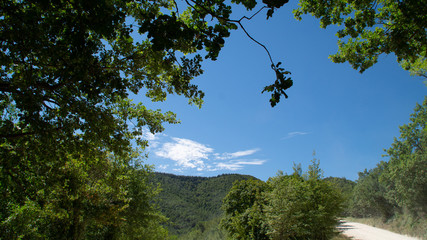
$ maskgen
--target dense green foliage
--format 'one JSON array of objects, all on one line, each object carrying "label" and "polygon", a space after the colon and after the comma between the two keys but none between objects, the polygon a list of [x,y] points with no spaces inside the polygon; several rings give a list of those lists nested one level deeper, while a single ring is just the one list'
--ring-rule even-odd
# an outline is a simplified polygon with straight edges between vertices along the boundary
[{"label": "dense green foliage", "polygon": [[336,34],[340,39],[338,42],[338,53],[331,56],[332,61],[339,63],[348,61],[355,68],[362,72],[377,62],[379,55],[393,53],[397,56],[398,62],[401,62],[404,68],[419,76],[425,76],[427,59],[427,14],[427,0],[421,0],[400,1],[386,0],[373,0],[361,1],[339,0],[334,1],[310,0],[299,0],[299,8],[294,11],[295,17],[301,20],[301,15],[308,13],[320,19],[320,25],[323,29],[330,25],[335,25],[340,26]]},{"label": "dense green foliage", "polygon": [[[33,164],[26,169],[24,164],[15,165],[20,171],[21,175],[15,174],[11,177],[3,173],[0,175],[2,183],[1,188],[1,212],[0,239],[91,239],[95,238],[122,239],[134,239],[134,237],[143,237],[147,239],[164,239],[167,233],[159,224],[165,220],[151,204],[157,191],[155,186],[147,184],[150,169],[145,166],[138,166],[138,161],[130,164],[130,160],[126,161],[109,156],[101,156],[92,159],[83,154],[85,159],[74,156],[65,156],[61,158],[55,158],[58,162],[46,161],[39,165],[30,158],[24,159]],[[48,174],[41,176],[38,171]],[[131,228],[133,231],[122,232]]]},{"label": "dense green foliage", "polygon": [[360,172],[358,180],[353,192],[352,207],[351,205],[352,211],[351,212],[353,216],[358,217],[379,217],[385,220],[389,219],[394,213],[396,205],[392,203],[395,201],[389,201],[386,197],[386,187],[379,180],[380,176],[388,164],[384,162],[382,162],[377,165],[377,167],[368,171]]},{"label": "dense green foliage", "polygon": [[265,213],[266,200],[263,194],[268,191],[268,184],[260,180],[251,179],[249,180],[235,182],[230,191],[224,199],[222,207],[225,215],[220,224],[227,230],[231,239],[268,239],[267,233],[268,229],[265,219]]},{"label": "dense green foliage", "polygon": [[320,179],[311,179],[305,180],[296,174],[291,176],[278,176],[274,180],[273,189],[269,196],[269,205],[267,213],[268,222],[271,227],[270,233],[271,239],[329,239],[336,234],[336,227],[338,224],[338,217],[341,212],[342,202],[340,192],[328,182]]},{"label": "dense green foliage", "polygon": [[[138,135],[142,127],[148,125],[153,133],[162,130],[161,122],[176,122],[174,114],[148,110],[142,105],[131,104],[128,98],[130,93],[136,94],[142,90],[151,101],[164,101],[167,94],[184,95],[190,102],[200,106],[204,94],[190,81],[202,73],[201,64],[203,58],[200,54],[205,53],[205,58],[216,60],[226,38],[230,36],[230,31],[243,26],[240,21],[229,19],[232,8],[222,1],[187,1],[187,9],[180,14],[174,1],[136,1],[132,0],[120,1],[113,0],[93,1],[19,1],[9,0],[1,2],[0,9],[1,53],[0,57],[1,71],[0,89],[1,111],[4,116],[0,129],[2,141],[12,141],[23,136],[46,135],[61,132],[61,137],[71,138],[77,131],[81,131],[84,141],[94,140],[95,136],[99,145],[117,152],[126,151],[129,144],[129,137]],[[274,85],[280,96],[289,84],[283,85],[284,71],[275,64],[271,67],[277,74],[279,83]],[[248,9],[254,9],[256,0],[233,1],[244,6]],[[4,114],[11,108],[15,109],[16,115]],[[264,8],[273,9],[278,4],[267,4]],[[206,21],[208,15],[217,21]],[[133,119],[134,125],[128,125]]]},{"label": "dense green foliage", "polygon": [[171,235],[183,236],[193,230],[195,236],[198,230],[200,235],[209,228],[215,228],[218,226],[215,223],[222,214],[221,208],[222,200],[231,189],[233,182],[248,179],[254,179],[250,176],[234,174],[227,174],[214,177],[204,177],[182,176],[160,173],[155,173],[151,181],[155,184],[159,184],[162,190],[158,196],[158,204],[161,211],[169,220],[166,225]]},{"label": "dense green foliage", "polygon": [[[117,234],[116,234],[115,238],[120,239],[126,239],[130,240],[137,239],[148,239],[146,240],[155,239],[166,239],[168,235],[168,230],[161,226],[167,221],[167,218],[161,214],[156,205],[153,203],[159,191],[158,187],[152,183],[153,173],[144,171],[141,169],[129,172],[127,176],[130,180],[127,184],[126,192],[129,197],[129,202],[123,214],[125,221],[116,227]],[[146,196],[148,192],[150,195]]]},{"label": "dense green foliage", "polygon": [[343,211],[341,215],[344,216],[349,216],[350,212],[350,208],[352,200],[353,194],[353,190],[356,184],[356,182],[347,179],[342,177],[341,178],[337,177],[329,177],[325,178],[325,180],[331,183],[340,191],[344,201],[343,206]]},{"label": "dense green foliage", "polygon": [[222,227],[229,232],[230,239],[320,239],[329,239],[336,235],[336,227],[338,223],[338,217],[342,212],[342,205],[343,199],[340,191],[331,183],[322,178],[319,162],[314,159],[307,172],[303,175],[300,168],[296,167],[293,175],[285,175],[281,172],[275,177],[271,178],[266,182],[252,180],[236,182],[222,203],[225,215],[221,223]]}]

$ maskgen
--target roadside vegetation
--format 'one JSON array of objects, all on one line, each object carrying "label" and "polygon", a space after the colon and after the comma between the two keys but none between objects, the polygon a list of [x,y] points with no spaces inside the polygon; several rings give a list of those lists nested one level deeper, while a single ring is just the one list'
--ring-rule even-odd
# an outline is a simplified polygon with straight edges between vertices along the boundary
[{"label": "roadside vegetation", "polygon": [[[375,168],[368,170],[359,173],[359,177],[354,186],[352,195],[348,199],[347,216],[355,217],[357,219],[368,219],[359,221],[364,221],[371,225],[381,226],[391,230],[427,239],[427,96],[422,104],[417,104],[414,112],[410,117],[410,122],[400,127],[400,135],[386,152],[387,161],[381,161]],[[351,187],[350,183],[347,188]]]}]

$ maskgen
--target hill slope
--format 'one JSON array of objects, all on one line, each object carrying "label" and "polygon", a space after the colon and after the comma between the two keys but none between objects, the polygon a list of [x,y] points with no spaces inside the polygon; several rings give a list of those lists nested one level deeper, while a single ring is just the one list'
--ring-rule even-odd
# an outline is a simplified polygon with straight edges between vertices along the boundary
[{"label": "hill slope", "polygon": [[222,213],[221,208],[222,200],[230,190],[234,181],[239,180],[246,180],[254,177],[248,175],[230,174],[220,175],[216,177],[204,177],[184,176],[162,173],[154,173],[152,177],[153,182],[159,184],[162,190],[158,197],[158,204],[161,211],[169,219],[168,228],[171,235],[181,235],[187,233],[199,223],[210,221],[219,217]]}]

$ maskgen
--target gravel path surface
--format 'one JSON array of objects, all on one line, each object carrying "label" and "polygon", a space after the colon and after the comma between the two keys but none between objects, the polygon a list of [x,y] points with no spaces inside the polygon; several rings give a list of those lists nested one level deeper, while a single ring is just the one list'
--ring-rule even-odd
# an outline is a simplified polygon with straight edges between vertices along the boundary
[{"label": "gravel path surface", "polygon": [[367,225],[359,223],[342,221],[342,224],[338,227],[343,233],[345,235],[355,240],[418,240],[418,238],[411,237],[404,235],[402,235],[385,230]]}]

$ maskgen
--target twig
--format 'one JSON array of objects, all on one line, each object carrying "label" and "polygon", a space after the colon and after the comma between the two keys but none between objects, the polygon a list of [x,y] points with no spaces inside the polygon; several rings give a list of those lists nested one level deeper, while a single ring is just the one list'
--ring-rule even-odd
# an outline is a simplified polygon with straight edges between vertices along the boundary
[{"label": "twig", "polygon": [[[247,31],[241,22],[244,19],[250,20],[258,14],[264,9],[267,7],[265,6],[264,6],[251,16],[250,17],[244,16],[242,17],[238,20],[229,19],[218,16],[210,11],[211,10],[207,9],[202,5],[192,0],[190,1],[192,2],[214,17],[218,19],[220,19],[227,22],[237,23],[242,29],[249,38],[253,41],[259,45],[264,48],[268,55],[270,61],[273,67],[272,67],[275,71],[274,62],[270,53],[266,46],[261,43],[252,37]],[[198,12],[196,8],[187,1],[189,0],[185,0],[188,5]]]},{"label": "twig", "polygon": [[245,16],[241,17],[241,19],[239,19],[239,22],[243,20],[244,19],[250,20],[254,17],[265,8],[267,7],[265,6],[264,6],[260,9],[254,14],[250,17],[249,18]]},{"label": "twig", "polygon": [[178,5],[176,1],[175,0],[173,1],[176,8],[176,11],[179,18],[179,16],[180,15]]},{"label": "twig", "polygon": [[274,63],[270,53],[266,46],[262,44],[258,41],[253,38],[246,30],[243,25],[239,22],[238,23],[248,37],[253,41],[259,45],[264,48],[267,53],[269,58],[272,65],[274,66]]}]

